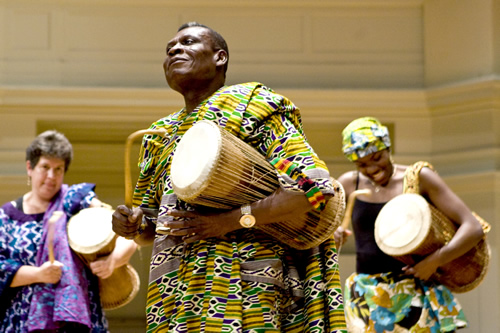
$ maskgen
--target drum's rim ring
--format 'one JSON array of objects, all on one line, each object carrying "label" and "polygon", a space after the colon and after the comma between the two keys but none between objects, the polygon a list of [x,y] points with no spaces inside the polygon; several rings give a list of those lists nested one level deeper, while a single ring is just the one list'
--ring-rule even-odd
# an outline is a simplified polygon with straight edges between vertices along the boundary
[{"label": "drum's rim ring", "polygon": [[124,298],[120,300],[113,302],[101,302],[102,306],[104,310],[112,310],[120,308],[126,305],[132,301],[137,295],[140,288],[140,278],[137,272],[133,266],[128,263],[126,266],[126,271],[131,278],[132,284],[132,289],[130,293]]},{"label": "drum's rim ring", "polygon": [[96,252],[106,246],[116,238],[118,236],[114,233],[111,233],[106,240],[103,241],[97,244],[90,246],[82,246],[72,241],[68,238],[68,242],[72,250],[81,254],[92,254]]},{"label": "drum's rim ring", "polygon": [[91,246],[86,246],[79,244],[72,240],[70,236],[70,231],[69,231],[72,221],[76,221],[79,217],[80,218],[88,212],[93,211],[98,211],[100,210],[107,213],[108,216],[110,212],[112,212],[109,208],[103,207],[89,207],[79,211],[77,214],[70,218],[66,226],[68,242],[72,250],[81,254],[92,254],[107,245],[114,240],[117,236],[112,230],[104,240],[96,244],[90,245]]},{"label": "drum's rim ring", "polygon": [[[430,226],[432,222],[431,211],[428,202],[421,195],[412,193],[405,193],[395,197],[385,204],[379,213],[376,219],[374,232],[375,236],[375,240],[379,248],[385,253],[392,256],[400,256],[410,254],[422,244],[426,239],[430,230]],[[420,227],[419,232],[409,241],[403,246],[397,247],[388,245],[384,241],[384,237],[380,235],[383,227],[384,220],[389,216],[393,222],[394,213],[394,208],[398,209],[402,202],[408,202],[418,209],[423,215],[423,223]],[[403,211],[402,215],[406,215]]]},{"label": "drum's rim ring", "polygon": [[[172,172],[172,167],[175,162],[175,152],[172,160],[172,164],[170,173],[171,177],[172,185],[174,191],[179,198],[183,200],[188,200],[191,198],[196,197],[205,190],[208,186],[210,182],[206,181],[201,184],[198,189],[189,189],[189,186],[182,189],[180,187],[176,186]],[[222,148],[222,135],[221,133],[222,129],[215,123],[211,121],[207,120],[200,120],[194,124],[191,128],[186,131],[180,141],[175,150],[177,150],[182,141],[186,136],[191,129],[195,128],[195,126],[208,126],[209,129],[214,132],[216,140],[217,148],[216,152],[216,156],[220,156]],[[218,165],[217,161],[213,164],[210,170],[206,175],[205,179],[212,179],[213,174],[215,173]]]}]

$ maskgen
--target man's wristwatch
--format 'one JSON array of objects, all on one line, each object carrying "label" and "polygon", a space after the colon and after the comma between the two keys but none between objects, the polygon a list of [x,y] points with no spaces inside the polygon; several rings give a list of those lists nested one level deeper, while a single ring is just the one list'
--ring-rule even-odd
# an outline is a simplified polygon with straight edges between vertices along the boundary
[{"label": "man's wristwatch", "polygon": [[242,214],[239,221],[241,226],[246,228],[250,228],[254,226],[256,221],[255,217],[251,214],[251,209],[250,204],[246,204],[242,206],[241,207],[241,214]]}]

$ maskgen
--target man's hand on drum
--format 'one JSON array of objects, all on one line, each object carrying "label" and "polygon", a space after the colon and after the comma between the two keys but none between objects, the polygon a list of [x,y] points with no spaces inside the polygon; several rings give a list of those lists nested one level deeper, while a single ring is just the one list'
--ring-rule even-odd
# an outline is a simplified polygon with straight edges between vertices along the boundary
[{"label": "man's hand on drum", "polygon": [[403,271],[407,274],[412,275],[417,278],[421,280],[428,280],[436,271],[440,265],[439,254],[439,249],[418,263],[413,266],[409,266],[403,267]]},{"label": "man's hand on drum", "polygon": [[119,205],[114,212],[112,216],[113,231],[117,234],[126,238],[132,239],[136,236],[141,223],[142,223],[143,212],[140,208],[136,207],[131,209],[124,205]]},{"label": "man's hand on drum", "polygon": [[235,210],[221,213],[202,213],[194,211],[190,211],[172,210],[166,217],[158,219],[158,222],[163,222],[165,227],[170,228],[170,235],[183,237],[183,241],[186,243],[192,243],[199,240],[207,239],[213,237],[219,237],[237,229],[241,228],[239,221],[240,214],[239,210]]}]

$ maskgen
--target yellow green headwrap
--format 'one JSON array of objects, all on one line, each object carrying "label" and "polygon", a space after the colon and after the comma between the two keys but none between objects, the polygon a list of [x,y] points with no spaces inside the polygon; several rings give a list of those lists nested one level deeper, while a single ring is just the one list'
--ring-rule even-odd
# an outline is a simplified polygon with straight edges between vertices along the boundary
[{"label": "yellow green headwrap", "polygon": [[378,120],[372,117],[363,117],[355,120],[346,126],[342,132],[343,144],[342,149],[344,154],[349,160],[353,162],[370,154],[389,148],[391,143],[387,127],[383,126]]}]

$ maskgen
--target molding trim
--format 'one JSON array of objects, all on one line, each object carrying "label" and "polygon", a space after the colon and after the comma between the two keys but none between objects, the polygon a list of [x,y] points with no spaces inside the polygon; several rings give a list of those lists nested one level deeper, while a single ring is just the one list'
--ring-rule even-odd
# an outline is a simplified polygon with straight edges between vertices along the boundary
[{"label": "molding trim", "polygon": [[444,177],[445,181],[452,189],[458,193],[465,193],[469,194],[476,193],[484,193],[489,194],[494,193],[498,190],[498,186],[500,179],[500,171],[491,171],[489,172],[481,172],[473,174],[469,174],[452,176]]},{"label": "molding trim", "polygon": [[427,90],[426,94],[429,108],[433,117],[458,114],[467,112],[468,113],[489,108],[500,109],[500,75],[493,75],[472,80],[460,82],[455,84],[432,88]]},{"label": "molding trim", "polygon": [[[289,98],[302,109],[302,117],[312,122],[339,121],[345,122],[368,113],[384,118],[407,118],[436,117],[480,110],[487,108],[500,109],[500,77],[494,76],[448,86],[437,87],[426,90],[413,89],[395,90],[353,90],[343,89],[314,90],[300,89],[276,89],[277,92]],[[0,109],[4,112],[36,112],[41,108],[45,109],[45,115],[52,114],[57,115],[63,113],[67,115],[67,108],[85,109],[84,114],[115,115],[118,111],[121,115],[134,117],[140,108],[143,116],[149,113],[155,116],[159,114],[164,115],[166,111],[179,109],[183,104],[182,96],[169,88],[105,88],[0,86]]]},{"label": "molding trim", "polygon": [[[97,113],[102,116],[103,109],[106,114],[112,115],[117,112],[127,115],[135,115],[139,107],[143,111],[162,109],[164,114],[165,108],[177,110],[183,105],[182,96],[168,87],[164,89],[110,88],[26,87],[0,86],[0,107],[5,113],[15,109],[15,113],[22,112],[36,112],[41,108],[53,108],[44,112],[45,115],[63,113],[67,115],[67,108],[85,108],[85,114]],[[369,112],[378,116],[395,117],[417,117],[428,116],[425,93],[420,90],[314,90],[289,89],[276,89],[277,92],[289,98],[304,111],[302,116],[312,120],[318,120],[323,121],[332,119],[347,121],[357,116],[362,116]]]},{"label": "molding trim", "polygon": [[[244,1],[224,0],[212,0],[209,6],[216,7],[249,7],[253,8],[257,7],[262,8],[275,7],[320,8],[349,7],[411,7],[421,7],[423,4],[423,0],[358,0],[354,1],[350,0],[318,0],[311,2],[300,0],[276,0],[272,1],[262,0],[255,0],[251,2]],[[81,5],[92,6],[112,6],[119,5],[122,7],[127,6],[148,5],[146,6],[169,7],[173,6],[183,8],[206,6],[207,2],[204,0],[180,1],[172,0],[80,0],[72,0],[70,4],[81,6]],[[16,0],[16,4],[49,4],[56,5],[61,4],[68,5],[68,0]],[[0,0],[0,4],[8,1],[6,0]]]}]

